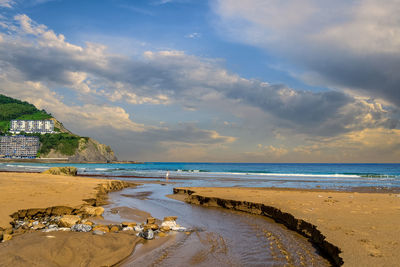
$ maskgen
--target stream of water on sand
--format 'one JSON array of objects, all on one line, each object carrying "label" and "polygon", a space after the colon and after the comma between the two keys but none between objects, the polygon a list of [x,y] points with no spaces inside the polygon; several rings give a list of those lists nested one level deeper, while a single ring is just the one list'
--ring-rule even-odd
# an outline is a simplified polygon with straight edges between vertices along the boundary
[{"label": "stream of water on sand", "polygon": [[[165,197],[172,193],[173,185],[145,184],[134,188],[128,188],[118,192],[110,193],[111,204],[105,206],[104,219],[110,222],[120,222],[132,219],[131,210],[138,209],[148,212],[154,217],[161,220],[166,216],[178,216],[177,223],[194,231],[189,234],[178,232],[170,233],[169,238],[158,236],[156,240],[146,241],[137,247],[132,255],[121,264],[121,266],[330,266],[329,262],[318,254],[315,248],[303,237],[266,217],[260,216],[218,208],[207,208],[189,204]],[[116,208],[121,211],[115,215]]]}]

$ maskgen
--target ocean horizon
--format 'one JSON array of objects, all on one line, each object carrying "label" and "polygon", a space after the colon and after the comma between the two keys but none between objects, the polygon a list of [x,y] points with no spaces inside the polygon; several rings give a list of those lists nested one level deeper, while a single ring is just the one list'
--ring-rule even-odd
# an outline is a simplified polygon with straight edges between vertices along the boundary
[{"label": "ocean horizon", "polygon": [[168,179],[184,186],[227,186],[260,187],[317,188],[345,190],[360,187],[369,187],[387,189],[400,187],[400,163],[394,163],[222,163],[186,162],[147,162],[136,164],[128,164],[66,163],[10,163],[0,163],[0,171],[40,172],[51,167],[72,166],[78,168],[78,175],[87,176],[112,177],[128,180],[165,180],[168,172]]}]

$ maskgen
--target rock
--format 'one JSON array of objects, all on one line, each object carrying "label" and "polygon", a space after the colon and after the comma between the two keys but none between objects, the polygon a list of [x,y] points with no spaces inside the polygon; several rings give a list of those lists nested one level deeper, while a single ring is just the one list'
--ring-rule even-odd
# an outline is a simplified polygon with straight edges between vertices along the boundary
[{"label": "rock", "polygon": [[71,231],[71,229],[67,227],[62,227],[57,229],[60,231]]},{"label": "rock", "polygon": [[35,230],[39,230],[45,228],[45,225],[41,223],[37,222],[39,223],[33,225],[32,229]]},{"label": "rock", "polygon": [[44,229],[41,231],[46,233],[49,232],[57,231],[60,229],[56,228],[47,228],[49,229]]},{"label": "rock", "polygon": [[53,167],[41,173],[45,174],[60,175],[72,176],[76,176],[77,174],[77,168],[75,167]]},{"label": "rock", "polygon": [[55,217],[52,217],[56,220],[59,220],[60,218],[59,216],[70,214],[72,213],[74,209],[70,207],[62,206],[56,206],[51,209],[51,214]]},{"label": "rock", "polygon": [[100,231],[104,232],[108,232],[110,231],[108,227],[109,226],[103,225],[97,225],[93,227],[93,231],[99,230]]},{"label": "rock", "polygon": [[125,227],[132,227],[132,228],[136,226],[138,224],[134,222],[122,222],[122,226]]},{"label": "rock", "polygon": [[160,229],[160,231],[165,232],[171,231],[169,230],[172,229],[168,226],[161,226]]},{"label": "rock", "polygon": [[134,228],[129,226],[125,227],[121,230],[124,231],[134,231]]},{"label": "rock", "polygon": [[91,226],[95,225],[94,224],[93,222],[87,220],[81,223]]},{"label": "rock", "polygon": [[97,207],[89,206],[85,205],[79,210],[85,214],[92,216],[101,216],[103,214],[104,210],[104,208],[102,207]]},{"label": "rock", "polygon": [[169,217],[164,217],[163,221],[176,221],[178,217],[176,216],[167,216]]},{"label": "rock", "polygon": [[65,215],[60,219],[59,224],[59,226],[62,227],[67,227],[69,228],[76,224],[80,221],[80,217],[76,215]]},{"label": "rock", "polygon": [[2,230],[0,230],[0,242],[3,238],[3,234],[5,232]]},{"label": "rock", "polygon": [[8,241],[12,239],[12,235],[10,234],[3,234],[3,242],[6,241]]},{"label": "rock", "polygon": [[17,229],[23,226],[24,224],[25,226],[25,221],[19,220],[21,221],[16,221],[14,227],[15,228]]},{"label": "rock", "polygon": [[150,229],[153,230],[156,230],[160,227],[156,224],[146,224],[145,226],[144,224],[144,228],[143,226],[144,230]]},{"label": "rock", "polygon": [[145,239],[149,240],[154,239],[154,234],[153,230],[149,229],[147,230],[142,231],[144,232],[139,233],[139,236]]},{"label": "rock", "polygon": [[143,227],[139,226],[134,226],[134,230],[137,232],[142,232],[143,231]]},{"label": "rock", "polygon": [[161,227],[170,227],[168,228],[176,227],[177,225],[175,221],[173,220],[166,220],[168,221],[163,221],[161,225]]},{"label": "rock", "polygon": [[13,228],[9,227],[10,228],[6,228],[4,231],[4,234],[12,234],[13,232]]},{"label": "rock", "polygon": [[183,232],[187,230],[185,227],[179,226],[174,226],[176,227],[171,227],[171,228],[172,231],[176,231]]},{"label": "rock", "polygon": [[50,229],[58,229],[58,225],[54,224],[52,224],[47,227]]},{"label": "rock", "polygon": [[110,232],[116,232],[120,231],[119,227],[115,225],[114,225],[110,227]]},{"label": "rock", "polygon": [[156,219],[152,217],[148,217],[150,218],[147,218],[147,224],[155,224],[155,221]]},{"label": "rock", "polygon": [[93,228],[89,225],[83,224],[76,224],[71,227],[71,230],[75,232],[90,232],[92,229]]},{"label": "rock", "polygon": [[157,235],[160,237],[164,237],[169,236],[167,234],[163,232],[159,232]]},{"label": "rock", "polygon": [[94,230],[93,233],[95,235],[101,235],[99,236],[105,235],[105,232],[100,230]]}]

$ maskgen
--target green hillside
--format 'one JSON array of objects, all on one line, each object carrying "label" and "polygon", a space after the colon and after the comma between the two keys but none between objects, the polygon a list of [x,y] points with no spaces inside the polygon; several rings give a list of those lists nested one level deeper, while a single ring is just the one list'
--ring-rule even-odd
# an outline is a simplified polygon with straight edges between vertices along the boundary
[{"label": "green hillside", "polygon": [[[27,102],[11,98],[4,95],[0,94],[0,134],[8,134],[11,120],[17,119],[22,120],[43,120],[52,118],[52,115],[43,110],[39,110],[33,105]],[[53,134],[25,134],[32,136],[38,136],[40,140],[41,146],[39,152],[42,155],[47,155],[52,149],[65,155],[73,155],[79,146],[79,140],[83,137],[67,133],[57,133]],[[88,138],[84,138],[86,142]],[[56,132],[59,129],[55,129]]]},{"label": "green hillside", "polygon": [[11,98],[0,94],[0,133],[4,133],[8,132],[9,128],[9,122],[14,119],[29,120],[42,120],[52,118],[51,114],[49,114],[44,110],[39,110],[33,105],[27,102]]}]

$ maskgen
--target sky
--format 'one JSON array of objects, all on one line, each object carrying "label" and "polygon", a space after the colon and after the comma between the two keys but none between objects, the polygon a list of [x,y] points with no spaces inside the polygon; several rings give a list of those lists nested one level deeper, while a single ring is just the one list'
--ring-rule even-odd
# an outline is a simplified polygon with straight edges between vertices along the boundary
[{"label": "sky", "polygon": [[111,146],[120,160],[155,161],[220,162],[400,162],[400,0],[288,0],[284,1],[272,0],[96,0],[0,0],[0,93],[30,102],[52,114],[73,132],[82,136],[89,136]]}]

